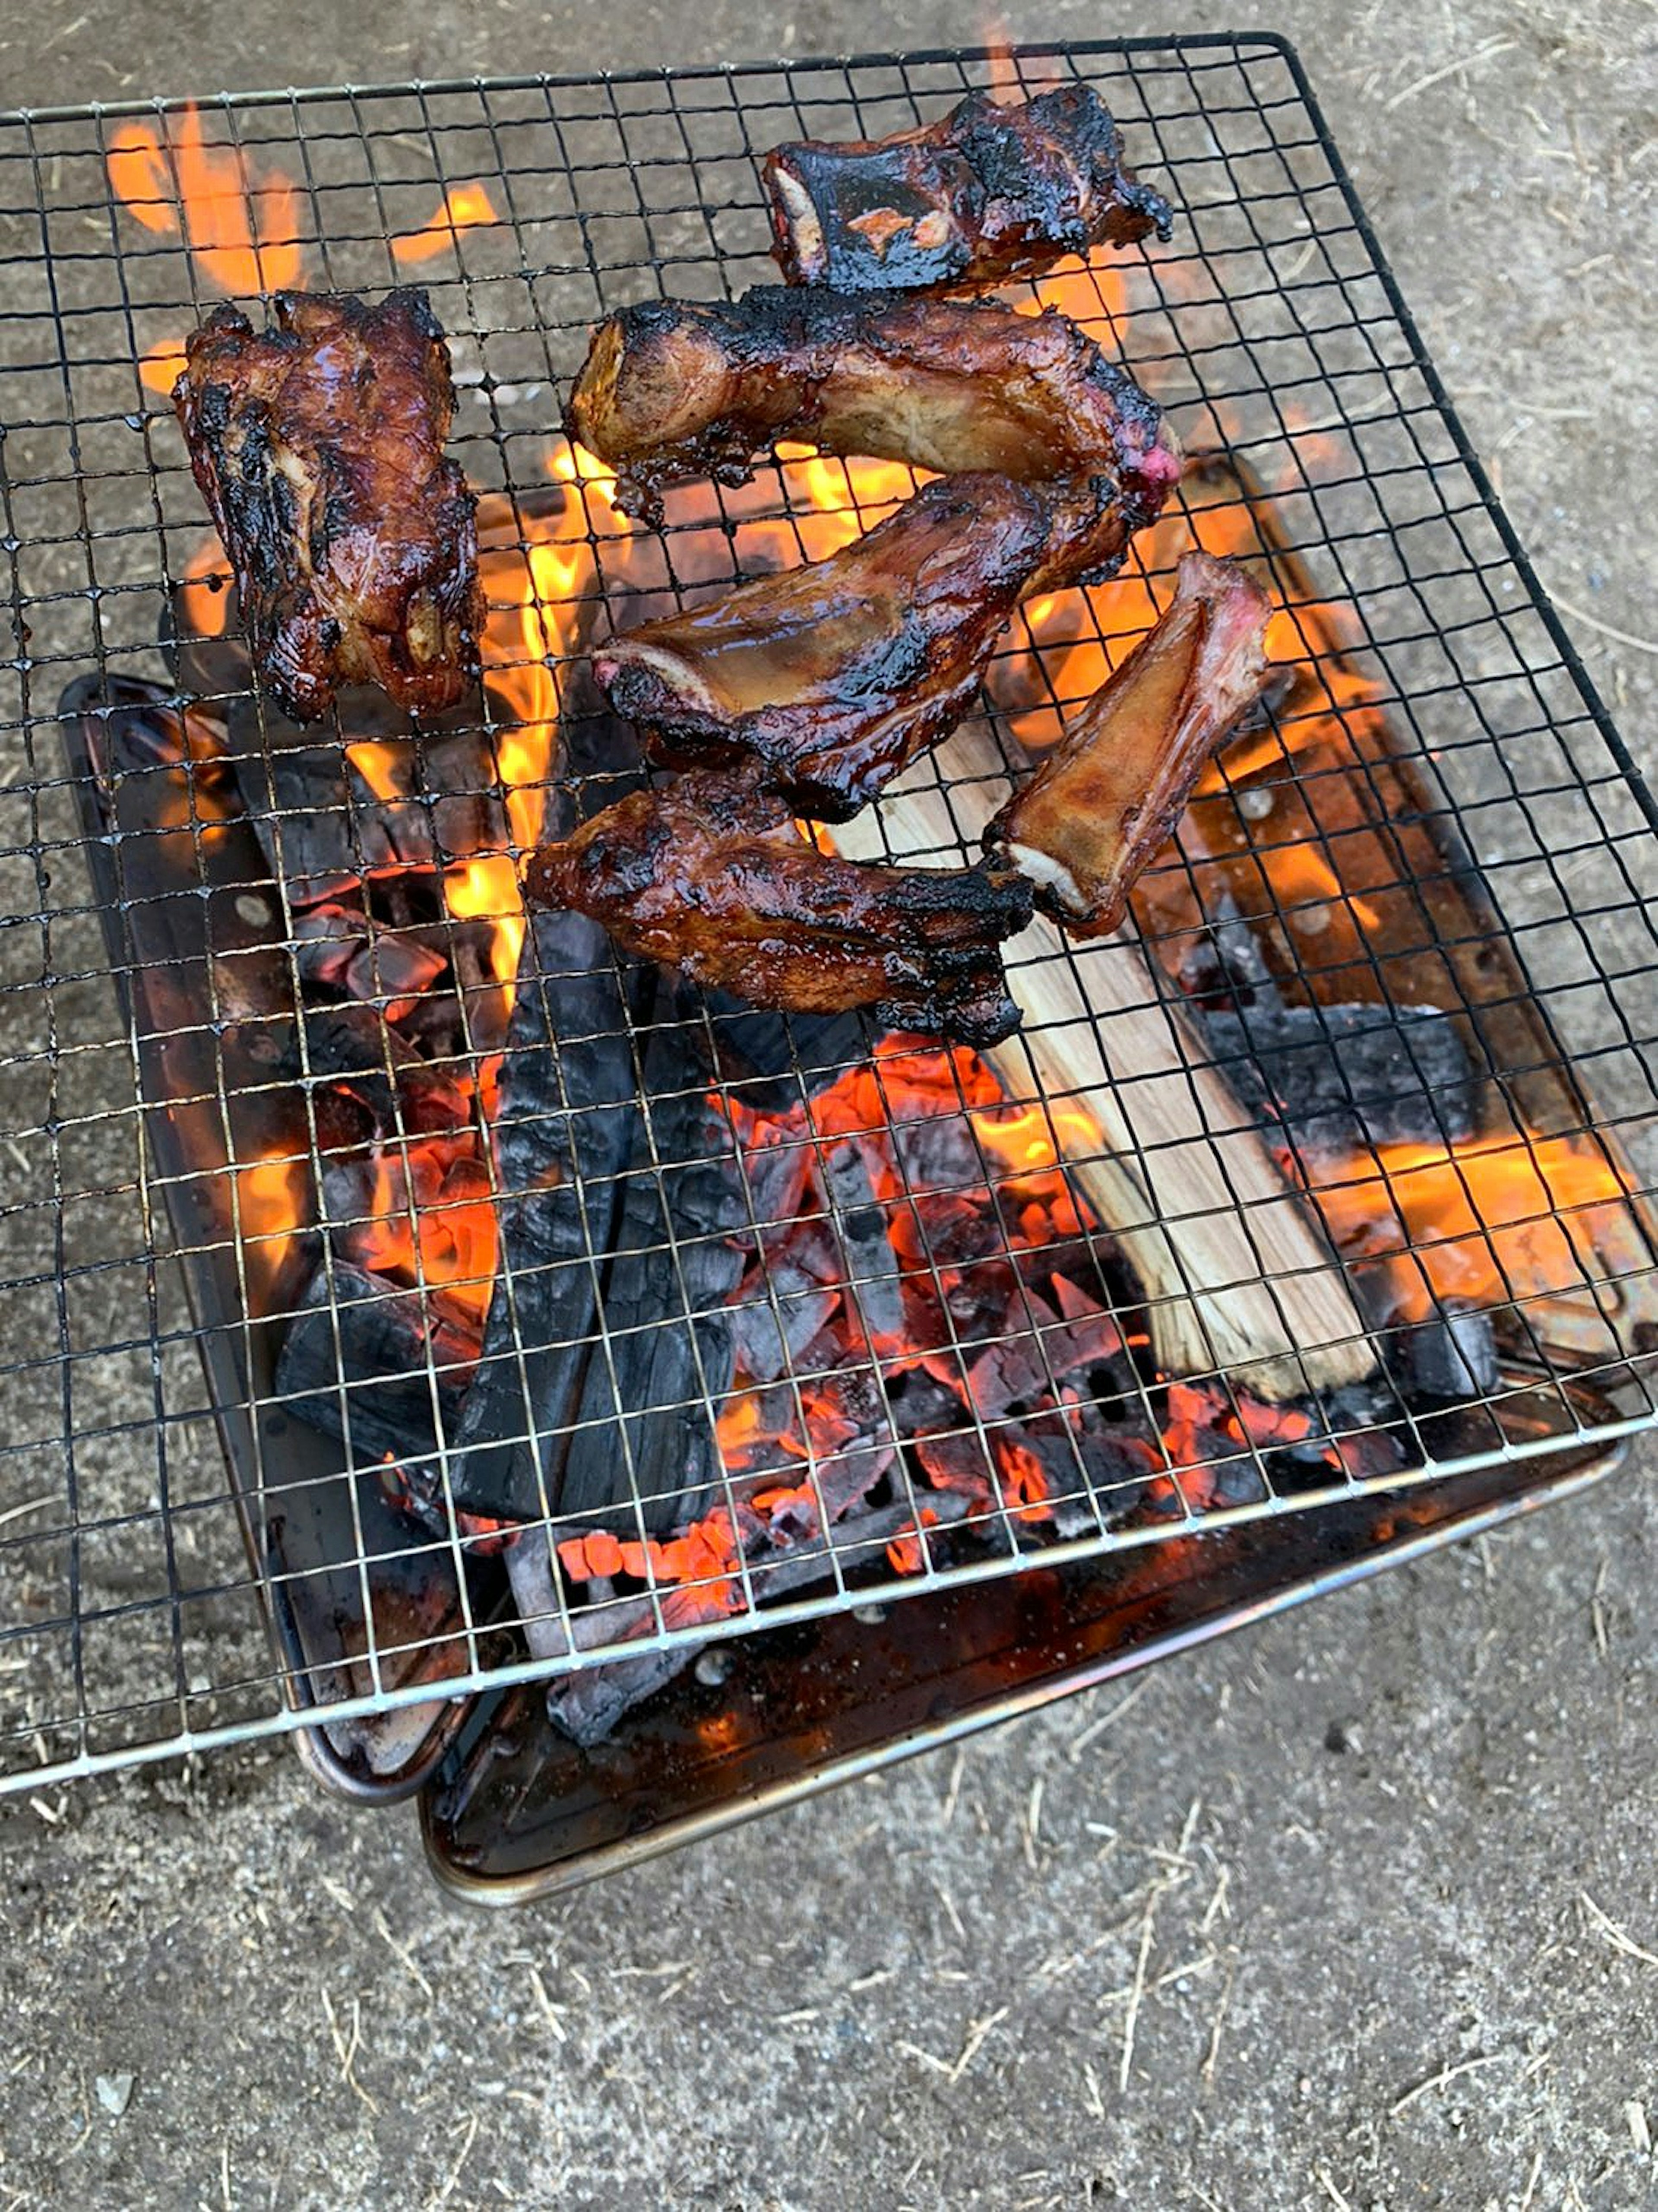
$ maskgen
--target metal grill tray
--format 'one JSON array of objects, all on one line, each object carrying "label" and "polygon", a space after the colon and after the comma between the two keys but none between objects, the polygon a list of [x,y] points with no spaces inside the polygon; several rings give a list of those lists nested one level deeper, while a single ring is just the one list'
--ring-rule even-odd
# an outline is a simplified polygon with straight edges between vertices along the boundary
[{"label": "metal grill tray", "polygon": [[[138,1058],[156,961],[213,960],[235,936],[218,895],[268,891],[254,868],[226,884],[197,854],[192,951],[157,951],[185,910],[127,890],[151,824],[106,809],[79,753],[61,770],[58,695],[90,668],[81,703],[167,673],[155,640],[204,526],[172,416],[140,384],[136,362],[199,320],[215,298],[178,236],[140,227],[111,199],[106,159],[125,118],[176,119],[179,102],[0,118],[0,228],[10,306],[0,323],[0,507],[15,653],[0,672],[0,714],[22,763],[0,796],[10,1178],[0,1216],[7,1438],[0,1451],[0,1787],[327,1722],[333,1778],[374,1791],[417,1783],[449,1729],[432,1700],[554,1672],[491,1633],[501,1580],[459,1543],[412,1538],[355,1474],[278,1435],[259,1329],[226,1300],[245,1286],[240,1255],[206,1177],[183,1166]],[[1363,878],[1369,907],[1410,909],[1412,955],[1434,960],[1515,1120],[1606,1158],[1626,1183],[1617,1269],[1585,1277],[1570,1326],[1511,1296],[1511,1343],[1533,1350],[1466,1419],[1434,1424],[1393,1405],[1420,1482],[1552,1449],[1587,1453],[1655,1420],[1640,1331],[1605,1319],[1651,1310],[1655,932],[1644,896],[1657,817],[1450,411],[1291,52],[1252,35],[1023,50],[1011,65],[1028,85],[1072,75],[1099,85],[1142,172],[1176,202],[1176,242],[1127,268],[1128,301],[1093,319],[1170,408],[1188,446],[1219,445],[1272,507],[1274,555],[1338,600],[1345,630],[1306,633],[1309,661],[1363,667],[1376,720],[1332,699],[1330,724],[1355,736],[1345,763],[1285,757],[1275,775],[1343,874],[1360,829],[1393,867]],[[309,282],[369,291],[405,277],[387,242],[426,223],[441,185],[481,179],[503,216],[418,272],[469,375],[455,449],[475,479],[524,501],[542,487],[547,429],[595,314],[641,296],[721,295],[770,278],[756,160],[780,138],[875,137],[933,115],[992,72],[987,53],[964,52],[592,79],[544,78],[226,97],[203,108],[207,131],[292,174]],[[1011,1524],[999,1554],[910,1578],[847,1561],[823,1590],[720,1624],[727,1633],[1020,1570],[1030,1560]],[[1139,920],[1154,962],[1173,958],[1218,867],[1212,829],[1195,822],[1178,858],[1147,886]],[[179,1032],[210,1072],[198,1103],[231,1150],[258,1086],[226,1085],[213,991]],[[1314,1005],[1333,981],[1271,882],[1272,836],[1254,839],[1262,898]],[[1338,903],[1341,961],[1391,987],[1406,949]],[[1257,1449],[1264,1495],[1201,1525],[1316,1506],[1382,1486],[1357,1478],[1286,1496]],[[1189,1512],[1158,1530],[1099,1528],[1041,1555],[1043,1566],[1193,1532]],[[1407,859],[1377,829],[1381,744],[1414,843]],[[386,1597],[421,1562],[418,1614]],[[203,1327],[184,1310],[173,1253],[183,1257]],[[260,1594],[273,1597],[278,1638],[264,1650]]]}]

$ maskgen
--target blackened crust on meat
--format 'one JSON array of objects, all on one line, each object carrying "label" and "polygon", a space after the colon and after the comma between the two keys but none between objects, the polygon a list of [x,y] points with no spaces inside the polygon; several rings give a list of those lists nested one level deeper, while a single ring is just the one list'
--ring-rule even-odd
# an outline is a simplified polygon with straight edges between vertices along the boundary
[{"label": "blackened crust on meat", "polygon": [[805,439],[831,453],[871,454],[942,472],[994,470],[1027,483],[1112,476],[1139,506],[1154,513],[1179,475],[1179,449],[1156,404],[1071,320],[1055,311],[1025,316],[1000,303],[859,298],[834,292],[767,287],[728,302],[650,302],[623,311],[598,327],[565,416],[568,433],[618,472],[618,501],[647,520],[659,520],[664,489],[698,475],[735,485],[749,479],[756,458],[781,437]]},{"label": "blackened crust on meat", "polygon": [[405,288],[374,306],[347,295],[277,294],[272,326],[258,334],[238,309],[221,306],[186,342],[186,367],[173,394],[196,475],[234,572],[257,666],[278,704],[306,721],[328,711],[341,684],[376,682],[408,712],[435,714],[456,704],[476,671],[483,607],[477,573],[475,501],[459,465],[443,454],[455,404],[446,342],[423,291]]},{"label": "blackened crust on meat", "polygon": [[786,803],[755,781],[709,772],[684,776],[665,791],[636,791],[596,816],[566,842],[541,848],[529,868],[526,889],[532,903],[574,908],[601,923],[629,953],[681,967],[701,985],[728,990],[754,1004],[801,1013],[838,1013],[867,1006],[880,1024],[982,1047],[1011,1034],[1021,1017],[1007,991],[999,945],[1029,921],[1033,895],[1022,878],[984,868],[924,870],[847,861],[806,843],[791,822]]},{"label": "blackened crust on meat", "polygon": [[835,144],[810,140],[775,149],[763,164],[776,259],[789,283],[879,292],[981,289],[1038,274],[1064,255],[1171,234],[1172,212],[1166,200],[1124,169],[1120,133],[1106,106],[1091,87],[1068,84],[1007,106],[976,92],[932,125],[875,141]]},{"label": "blackened crust on meat", "polygon": [[676,765],[755,761],[801,812],[827,822],[849,818],[912,760],[952,729],[972,702],[999,635],[1054,544],[1053,515],[1040,492],[991,474],[936,479],[875,528],[823,561],[746,584],[717,600],[623,634],[594,656],[594,674],[613,707],[642,726],[655,758]]}]

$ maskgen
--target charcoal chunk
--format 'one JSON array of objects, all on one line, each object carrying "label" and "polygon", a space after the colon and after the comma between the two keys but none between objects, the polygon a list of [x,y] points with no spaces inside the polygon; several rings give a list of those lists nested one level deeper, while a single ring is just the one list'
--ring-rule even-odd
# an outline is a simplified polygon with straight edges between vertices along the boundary
[{"label": "charcoal chunk", "polygon": [[337,1260],[318,1270],[287,1333],[276,1368],[276,1392],[297,1417],[325,1433],[346,1439],[359,1467],[432,1455],[438,1449],[438,1414],[446,1433],[452,1436],[472,1377],[478,1346],[440,1315],[418,1291],[400,1288],[381,1277]]},{"label": "charcoal chunk", "polygon": [[1393,1334],[1386,1340],[1387,1363],[1408,1398],[1452,1403],[1488,1397],[1500,1379],[1497,1348],[1491,1317],[1483,1312],[1467,1311],[1436,1318]]}]

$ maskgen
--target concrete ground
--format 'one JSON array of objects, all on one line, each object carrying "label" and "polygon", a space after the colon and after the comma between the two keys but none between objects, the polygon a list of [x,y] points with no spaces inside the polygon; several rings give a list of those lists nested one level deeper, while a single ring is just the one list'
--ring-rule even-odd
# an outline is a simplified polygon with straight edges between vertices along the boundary
[{"label": "concrete ground", "polygon": [[[301,2208],[660,2203],[742,2209],[852,2204],[1258,2208],[1619,2208],[1653,2202],[1658,2106],[1658,1715],[1648,1570],[1655,1562],[1649,1448],[1594,1498],[985,1740],[537,1911],[497,1919],[465,1915],[428,1885],[410,1814],[358,1815],[318,1795],[284,1748],[263,1747],[0,1807],[0,2206]],[[1654,14],[1633,1],[1442,0],[1108,9],[1054,3],[1007,10],[1014,36],[1265,24],[1294,35],[1424,334],[1597,680],[1652,763],[1650,555]],[[925,46],[972,35],[969,9],[799,0],[790,11],[426,2],[207,10],[137,0],[27,0],[0,22],[0,100],[33,105],[162,91]],[[1127,2069],[1127,1993],[1145,1966]]]}]

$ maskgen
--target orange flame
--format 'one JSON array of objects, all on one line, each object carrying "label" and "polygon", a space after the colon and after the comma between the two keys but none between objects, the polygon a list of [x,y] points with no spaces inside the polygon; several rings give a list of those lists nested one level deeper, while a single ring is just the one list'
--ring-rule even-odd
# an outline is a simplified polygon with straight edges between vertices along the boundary
[{"label": "orange flame", "polygon": [[458,234],[465,229],[497,223],[501,220],[483,183],[474,182],[449,188],[438,209],[420,231],[395,237],[391,242],[392,257],[400,266],[421,264],[455,246]]},{"label": "orange flame", "polygon": [[1425,1318],[1436,1301],[1461,1308],[1582,1291],[1584,1281],[1604,1272],[1594,1264],[1599,1208],[1624,1202],[1630,1194],[1621,1176],[1600,1152],[1566,1138],[1491,1136],[1450,1147],[1403,1144],[1378,1148],[1374,1165],[1360,1162],[1343,1182],[1316,1191],[1315,1199],[1341,1249],[1352,1258],[1386,1261],[1399,1312],[1409,1319]]},{"label": "orange flame", "polygon": [[163,339],[151,346],[141,358],[138,366],[140,380],[144,388],[170,399],[173,387],[186,365],[185,355],[182,344],[173,340]]},{"label": "orange flame", "polygon": [[408,795],[402,774],[404,748],[392,744],[364,740],[347,744],[345,750],[349,760],[377,799],[386,804],[405,799]]},{"label": "orange flame", "polygon": [[275,168],[258,173],[240,148],[204,139],[199,112],[192,102],[172,119],[166,138],[154,125],[136,122],[121,126],[112,141],[106,161],[112,187],[138,222],[158,235],[183,235],[202,277],[233,297],[270,293],[296,282],[303,264],[297,231],[299,200],[292,181]]},{"label": "orange flame", "polygon": [[481,651],[486,684],[502,713],[495,739],[496,761],[505,795],[510,850],[472,855],[450,871],[445,879],[446,902],[455,917],[485,917],[493,923],[492,969],[510,1004],[527,928],[519,868],[537,841],[556,749],[561,666],[571,652],[583,603],[597,586],[593,540],[627,532],[629,526],[613,507],[614,475],[580,447],[563,441],[547,461],[548,473],[568,487],[563,504],[551,520],[520,514],[510,498],[500,493],[487,494],[479,504],[480,568],[488,607]]},{"label": "orange flame", "polygon": [[186,564],[181,580],[185,612],[191,629],[203,639],[223,635],[227,617],[228,588],[231,580],[228,561],[216,533],[210,532],[197,547]]},{"label": "orange flame", "polygon": [[305,1158],[274,1152],[246,1164],[233,1164],[234,1215],[240,1238],[246,1251],[250,1270],[259,1276],[266,1291],[276,1280],[293,1248],[295,1234],[307,1209],[309,1179]]},{"label": "orange flame", "polygon": [[1363,929],[1375,930],[1381,925],[1375,908],[1363,899],[1345,890],[1331,865],[1310,842],[1304,840],[1265,852],[1260,857],[1278,904],[1287,911],[1291,927],[1306,927],[1310,921],[1324,918],[1316,913],[1320,905],[1344,904]]}]

